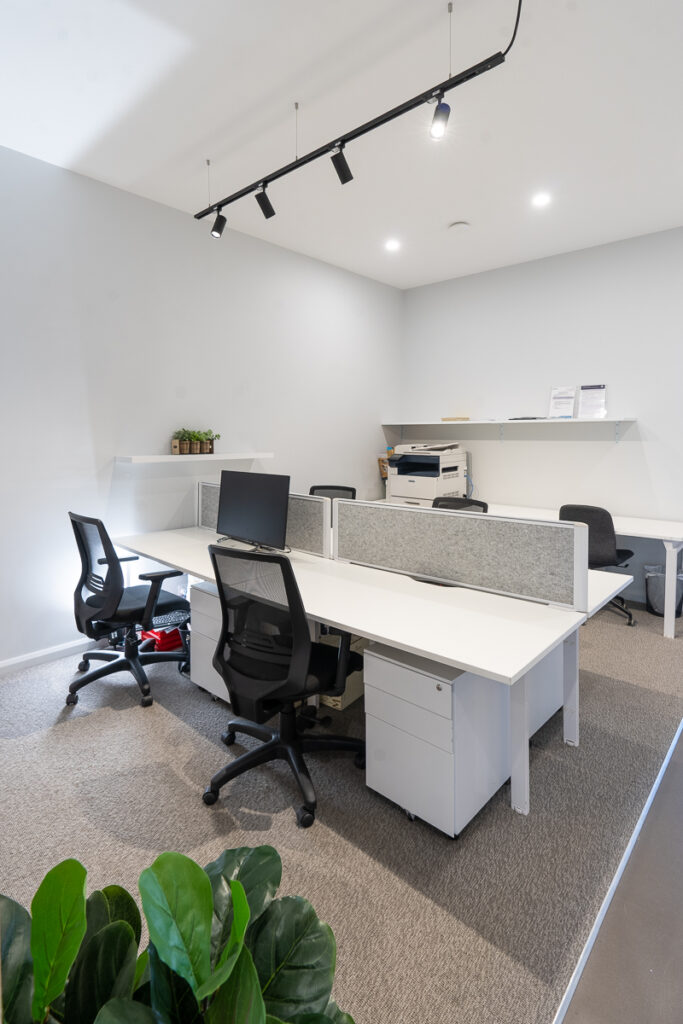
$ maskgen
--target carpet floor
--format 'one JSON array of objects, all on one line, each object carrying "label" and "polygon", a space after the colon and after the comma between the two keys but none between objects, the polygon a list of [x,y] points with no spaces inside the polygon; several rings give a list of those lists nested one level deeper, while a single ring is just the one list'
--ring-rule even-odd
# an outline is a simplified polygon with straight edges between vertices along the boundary
[{"label": "carpet floor", "polygon": [[[76,707],[65,707],[64,698],[78,658],[67,658],[14,673],[0,680],[0,891],[27,905],[46,871],[64,857],[78,857],[88,869],[88,890],[118,882],[137,894],[138,875],[162,850],[179,850],[205,865],[226,848],[272,844],[281,855],[284,869],[281,892],[306,896],[334,931],[338,946],[335,998],[361,1024],[550,1024],[601,903],[683,713],[683,639],[668,641],[661,636],[662,620],[639,610],[635,630],[606,609],[580,629],[580,747],[563,744],[561,714],[555,716],[532,738],[530,774],[531,812],[526,818],[511,811],[507,783],[454,842],[421,821],[409,821],[401,809],[368,789],[349,755],[319,754],[307,758],[318,795],[317,822],[307,831],[296,828],[297,789],[285,764],[265,765],[228,784],[214,807],[205,807],[200,796],[212,773],[244,749],[242,738],[229,751],[218,739],[230,710],[180,676],[174,666],[155,666],[148,671],[155,704],[141,709],[133,679],[123,674],[101,680],[82,690]],[[333,731],[363,735],[362,700],[344,712],[333,712]]]}]

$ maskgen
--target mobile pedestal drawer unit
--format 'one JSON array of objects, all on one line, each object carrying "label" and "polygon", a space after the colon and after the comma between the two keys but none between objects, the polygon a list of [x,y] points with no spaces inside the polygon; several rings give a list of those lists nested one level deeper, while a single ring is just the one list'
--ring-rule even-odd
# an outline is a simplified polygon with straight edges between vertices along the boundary
[{"label": "mobile pedestal drawer unit", "polygon": [[402,806],[405,810],[452,836],[457,835],[509,777],[508,733],[509,703],[508,687],[494,681],[377,644],[370,644],[365,652],[366,785]]},{"label": "mobile pedestal drawer unit", "polygon": [[190,672],[192,682],[224,701],[229,702],[227,687],[222,678],[214,668],[212,662],[220,633],[222,622],[220,603],[216,585],[208,582],[193,584],[190,590],[191,619]]}]

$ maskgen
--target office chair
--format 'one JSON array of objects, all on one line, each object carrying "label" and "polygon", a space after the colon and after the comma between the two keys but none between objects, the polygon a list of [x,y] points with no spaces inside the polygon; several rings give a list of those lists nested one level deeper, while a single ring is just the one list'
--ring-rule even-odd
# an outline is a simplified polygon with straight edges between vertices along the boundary
[{"label": "office chair", "polygon": [[[630,549],[617,549],[615,532],[611,514],[604,508],[585,505],[566,504],[561,506],[559,513],[559,520],[581,522],[587,524],[589,529],[588,543],[589,549],[588,556],[589,568],[596,569],[617,566],[625,566],[634,553]],[[625,616],[630,627],[637,623],[622,596],[617,596],[608,604]]]},{"label": "office chair", "polygon": [[344,485],[312,485],[309,490],[309,495],[315,495],[333,498],[356,499],[356,488]]},{"label": "office chair", "polygon": [[[365,764],[365,743],[360,739],[328,735],[304,735],[297,721],[296,704],[316,694],[341,695],[349,670],[349,633],[341,634],[339,647],[312,642],[303,604],[289,559],[284,555],[224,548],[214,545],[208,547],[217,582],[222,615],[222,627],[212,664],[224,680],[233,712],[240,716],[230,720],[222,739],[229,747],[239,731],[264,742],[235,759],[213,776],[202,797],[206,805],[215,803],[222,785],[256,766],[278,759],[288,762],[303,796],[303,805],[297,811],[297,823],[305,829],[314,823],[317,796],[302,754],[320,750],[354,751],[358,768]],[[280,715],[277,727],[263,725],[275,715]]]},{"label": "office chair", "polygon": [[461,497],[442,496],[433,499],[432,508],[438,508],[452,510],[463,510],[480,511],[484,513],[488,513],[488,503],[476,499]]},{"label": "office chair", "polygon": [[[137,628],[149,629],[154,625],[169,624],[186,625],[190,616],[190,605],[185,599],[161,589],[163,580],[183,574],[178,570],[169,569],[141,574],[139,578],[149,585],[124,586],[121,562],[138,559],[136,555],[119,558],[101,520],[69,512],[81,560],[81,574],[74,593],[74,606],[76,625],[80,632],[97,641],[109,636],[112,649],[86,651],[77,669],[83,674],[70,684],[65,704],[74,706],[78,701],[78,691],[95,680],[119,671],[127,670],[132,673],[142,693],[141,706],[149,706],[154,702],[143,666],[160,662],[178,662],[181,669],[188,660],[187,641],[180,651],[160,652],[153,650],[154,641],[138,641]],[[87,671],[91,661],[105,661],[106,665]],[[119,642],[112,643],[111,637],[119,637]]]}]

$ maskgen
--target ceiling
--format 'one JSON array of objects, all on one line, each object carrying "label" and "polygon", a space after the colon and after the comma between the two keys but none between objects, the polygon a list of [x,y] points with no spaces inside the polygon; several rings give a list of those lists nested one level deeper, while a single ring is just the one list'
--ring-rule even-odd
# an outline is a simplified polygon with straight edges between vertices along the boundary
[{"label": "ceiling", "polygon": [[[524,0],[518,36],[504,64],[447,94],[452,110],[446,138],[438,143],[428,137],[433,107],[424,105],[348,145],[346,155],[355,179],[342,187],[327,156],[273,183],[268,193],[278,215],[265,221],[252,195],[225,209],[229,227],[403,289],[683,225],[683,60],[683,4],[678,0]],[[450,25],[445,0],[166,0],[3,0],[0,10],[0,144],[193,215],[208,205],[206,159],[210,159],[212,203],[448,78],[509,45],[518,0],[456,0]],[[209,245],[226,244],[210,237],[211,218],[194,223]],[[529,201],[540,190],[553,197],[549,206],[536,210]],[[383,248],[389,237],[402,243],[395,253]]]}]

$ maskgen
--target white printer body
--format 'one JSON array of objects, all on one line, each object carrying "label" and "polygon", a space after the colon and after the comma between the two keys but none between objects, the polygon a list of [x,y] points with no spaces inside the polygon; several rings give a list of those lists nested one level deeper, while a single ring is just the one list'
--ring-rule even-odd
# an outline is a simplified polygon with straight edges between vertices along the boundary
[{"label": "white printer body", "polygon": [[406,504],[430,507],[434,498],[444,496],[464,497],[467,493],[468,453],[455,443],[433,443],[396,444],[393,454],[388,457],[388,473],[386,487],[386,500],[395,504]]}]

